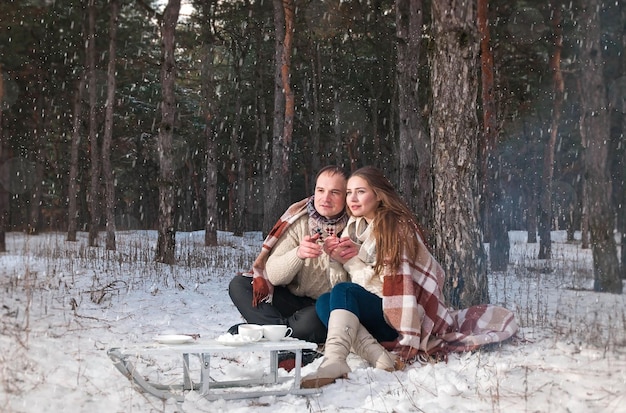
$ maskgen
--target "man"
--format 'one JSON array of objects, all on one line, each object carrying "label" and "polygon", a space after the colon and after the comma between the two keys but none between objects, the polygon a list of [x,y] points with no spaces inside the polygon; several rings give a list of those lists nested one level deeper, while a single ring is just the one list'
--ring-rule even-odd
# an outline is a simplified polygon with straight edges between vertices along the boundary
[{"label": "man", "polygon": [[[341,167],[327,166],[320,170],[317,176],[314,195],[293,205],[281,218],[264,242],[263,250],[254,264],[254,277],[238,275],[229,284],[229,294],[231,299],[245,320],[249,323],[264,325],[271,324],[283,324],[293,328],[292,337],[316,343],[324,343],[326,338],[326,328],[319,319],[315,310],[316,299],[322,294],[329,291],[335,283],[348,280],[346,272],[340,264],[331,260],[323,251],[323,241],[327,236],[339,234],[345,226],[348,218],[345,209],[347,174]],[[237,324],[228,331],[232,334],[237,333]]]}]

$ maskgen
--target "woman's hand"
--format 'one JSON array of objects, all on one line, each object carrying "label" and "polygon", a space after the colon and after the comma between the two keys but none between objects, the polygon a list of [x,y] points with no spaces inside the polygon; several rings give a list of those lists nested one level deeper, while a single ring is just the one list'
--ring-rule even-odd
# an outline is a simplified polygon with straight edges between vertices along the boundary
[{"label": "woman's hand", "polygon": [[359,247],[348,237],[339,238],[335,236],[329,236],[324,242],[324,251],[334,260],[342,264],[358,254]]}]

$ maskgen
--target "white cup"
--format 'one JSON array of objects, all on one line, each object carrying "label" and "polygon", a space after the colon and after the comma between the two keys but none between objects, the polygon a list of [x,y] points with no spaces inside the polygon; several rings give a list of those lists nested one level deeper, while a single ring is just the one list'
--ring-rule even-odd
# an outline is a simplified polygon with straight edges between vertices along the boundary
[{"label": "white cup", "polygon": [[263,326],[258,325],[254,324],[242,324],[238,326],[238,334],[244,337],[248,337],[252,340],[259,341],[263,336],[264,331]]},{"label": "white cup", "polygon": [[263,325],[263,333],[264,337],[271,341],[279,341],[286,337],[290,337],[293,331],[292,328],[285,325]]}]

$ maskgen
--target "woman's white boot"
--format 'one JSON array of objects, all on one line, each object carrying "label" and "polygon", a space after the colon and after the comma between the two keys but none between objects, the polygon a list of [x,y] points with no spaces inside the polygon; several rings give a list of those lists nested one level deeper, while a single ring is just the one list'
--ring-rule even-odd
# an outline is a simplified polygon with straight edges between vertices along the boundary
[{"label": "woman's white boot", "polygon": [[394,355],[386,350],[369,332],[363,325],[359,324],[353,346],[354,353],[355,353],[364,359],[372,366],[376,368],[388,371],[400,370],[404,368],[404,363]]},{"label": "woman's white boot", "polygon": [[357,317],[351,312],[341,309],[332,311],[329,318],[327,338],[325,343],[324,354],[324,359],[317,371],[302,378],[301,385],[302,388],[318,388],[334,382],[339,378],[345,378],[351,370],[347,364],[346,359],[349,354],[360,323]]}]

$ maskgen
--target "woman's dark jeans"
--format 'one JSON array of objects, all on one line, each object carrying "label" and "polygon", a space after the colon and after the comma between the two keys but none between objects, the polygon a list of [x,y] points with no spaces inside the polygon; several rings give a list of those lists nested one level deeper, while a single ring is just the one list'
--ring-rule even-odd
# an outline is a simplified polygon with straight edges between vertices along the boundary
[{"label": "woman's dark jeans", "polygon": [[327,326],[331,311],[337,309],[341,309],[349,311],[355,314],[365,328],[380,342],[393,341],[399,336],[395,329],[388,325],[384,318],[382,306],[382,298],[368,291],[357,283],[344,282],[334,286],[330,293],[324,294],[318,298],[316,305],[316,311],[321,321]]}]

